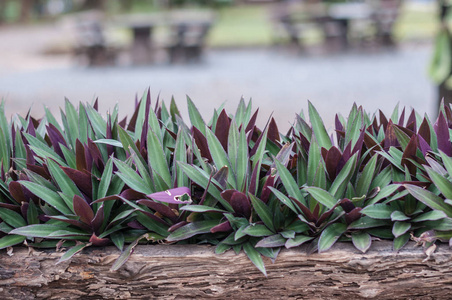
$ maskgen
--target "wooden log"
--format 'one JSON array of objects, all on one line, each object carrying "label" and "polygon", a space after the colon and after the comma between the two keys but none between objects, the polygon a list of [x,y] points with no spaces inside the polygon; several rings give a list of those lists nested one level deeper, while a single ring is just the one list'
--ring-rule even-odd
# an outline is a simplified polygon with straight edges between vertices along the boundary
[{"label": "wooden log", "polygon": [[385,299],[405,299],[418,297],[422,299],[449,299],[452,292],[452,253],[447,245],[440,245],[429,261],[422,262],[426,257],[422,249],[411,243],[398,252],[393,252],[391,242],[375,242],[366,254],[359,253],[350,243],[339,243],[326,253],[306,255],[304,247],[281,251],[275,263],[266,260],[268,278],[259,272],[243,253],[237,255],[231,251],[221,255],[215,255],[214,247],[190,245],[166,245],[138,246],[128,262],[116,272],[109,271],[112,264],[119,255],[119,251],[113,247],[87,249],[66,262],[55,265],[62,253],[51,251],[33,252],[29,254],[27,248],[15,248],[12,257],[3,251],[0,255],[0,299],[154,299],[220,298],[241,299],[355,299],[366,298]]}]

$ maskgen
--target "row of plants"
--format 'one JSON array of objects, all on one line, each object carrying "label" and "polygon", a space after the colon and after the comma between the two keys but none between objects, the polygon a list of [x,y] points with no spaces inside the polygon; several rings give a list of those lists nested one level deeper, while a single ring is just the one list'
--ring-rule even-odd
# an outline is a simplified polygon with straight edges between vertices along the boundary
[{"label": "row of plants", "polygon": [[309,102],[308,118],[301,113],[297,115],[289,131],[285,135],[279,132],[276,122],[272,117],[262,129],[257,126],[258,109],[253,111],[251,101],[247,104],[242,100],[234,114],[227,114],[223,108],[216,109],[210,121],[205,121],[191,100],[187,99],[190,125],[184,122],[173,98],[169,107],[159,100],[153,105],[148,91],[140,101],[136,101],[136,109],[131,118],[120,119],[117,106],[104,117],[98,112],[97,103],[73,105],[67,100],[58,119],[47,110],[44,117],[38,120],[28,114],[24,117],[16,115],[9,122],[4,113],[4,103],[0,107],[0,249],[22,244],[28,247],[66,249],[59,262],[65,261],[88,246],[115,245],[122,253],[112,267],[115,271],[124,264],[138,243],[216,244],[216,253],[220,254],[231,249],[237,253],[243,251],[260,271],[266,275],[263,256],[275,260],[282,248],[291,248],[306,244],[309,253],[327,251],[338,241],[351,241],[358,250],[366,253],[375,239],[393,239],[394,250],[399,250],[412,238],[418,242],[434,246],[435,240],[448,241],[452,236],[452,147],[450,135],[452,112],[449,106],[442,105],[436,123],[413,111],[409,114],[397,107],[389,118],[381,112],[371,115],[355,104],[347,117],[336,115],[334,132],[330,135],[314,106]]}]

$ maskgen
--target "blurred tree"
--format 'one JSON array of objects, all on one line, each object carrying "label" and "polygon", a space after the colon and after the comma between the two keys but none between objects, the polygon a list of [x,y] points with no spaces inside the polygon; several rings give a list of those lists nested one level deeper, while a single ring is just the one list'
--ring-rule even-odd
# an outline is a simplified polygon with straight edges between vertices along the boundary
[{"label": "blurred tree", "polygon": [[444,99],[445,103],[449,104],[452,103],[452,37],[448,22],[450,18],[450,9],[452,5],[452,1],[448,0],[437,0],[440,24],[440,28],[436,39],[434,53],[430,67],[430,76],[438,85],[438,104]]},{"label": "blurred tree", "polygon": [[105,0],[85,0],[82,6],[82,9],[98,9],[102,10],[106,9],[107,1]]},{"label": "blurred tree", "polygon": [[32,14],[32,10],[34,5],[34,1],[36,0],[22,0],[21,3],[20,13],[20,17],[19,18],[20,22],[28,22],[30,19]]}]

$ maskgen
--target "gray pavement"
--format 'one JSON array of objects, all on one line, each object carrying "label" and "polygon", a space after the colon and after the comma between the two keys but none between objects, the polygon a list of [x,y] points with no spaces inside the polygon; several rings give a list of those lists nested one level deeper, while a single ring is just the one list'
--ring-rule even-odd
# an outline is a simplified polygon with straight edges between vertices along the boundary
[{"label": "gray pavement", "polygon": [[[182,112],[186,115],[186,94],[191,97],[205,118],[210,118],[214,109],[224,102],[228,111],[232,112],[242,96],[246,99],[252,98],[254,107],[260,107],[260,123],[263,124],[272,113],[284,131],[294,119],[294,114],[302,110],[306,112],[309,100],[316,106],[328,127],[333,126],[335,112],[346,116],[354,102],[362,106],[370,113],[379,109],[389,114],[397,103],[408,108],[414,108],[420,113],[427,113],[433,117],[436,113],[435,89],[426,72],[431,50],[428,45],[403,45],[394,51],[387,50],[373,51],[367,54],[360,52],[341,53],[333,55],[317,55],[297,56],[282,50],[269,49],[227,50],[208,50],[203,63],[195,65],[162,65],[143,67],[116,67],[86,68],[79,66],[68,56],[45,57],[36,51],[25,51],[3,44],[0,48],[3,54],[0,58],[0,98],[5,99],[7,114],[19,113],[24,115],[32,104],[32,113],[37,117],[42,116],[42,106],[46,105],[56,114],[63,105],[65,97],[75,102],[90,102],[95,97],[99,98],[101,111],[105,112],[118,102],[122,116],[131,114],[135,97],[150,88],[154,100],[158,95],[168,103],[173,94]],[[22,32],[23,39],[17,38],[17,33],[10,35],[17,43],[27,45],[26,34]],[[0,38],[4,42],[8,32],[0,30]],[[46,42],[37,40],[35,45]]]}]

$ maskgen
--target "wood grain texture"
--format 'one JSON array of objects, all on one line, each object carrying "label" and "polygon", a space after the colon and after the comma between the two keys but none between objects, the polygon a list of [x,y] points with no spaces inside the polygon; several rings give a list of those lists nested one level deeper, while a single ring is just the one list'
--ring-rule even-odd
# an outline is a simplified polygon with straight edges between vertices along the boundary
[{"label": "wood grain texture", "polygon": [[357,299],[364,298],[387,299],[450,299],[452,294],[452,252],[447,245],[440,245],[430,260],[423,262],[425,255],[422,250],[411,243],[398,252],[392,251],[392,243],[376,241],[366,254],[362,254],[347,243],[338,244],[326,253],[306,255],[303,247],[282,251],[274,264],[266,260],[268,278],[264,277],[251,263],[244,254],[236,255],[232,251],[218,256],[214,254],[214,247],[177,245],[138,246],[129,261],[118,271],[112,273],[109,269],[120,252],[112,247],[87,249],[67,262],[55,265],[62,253],[50,251],[30,253],[24,248],[15,248],[13,256],[8,256],[3,250],[0,254],[0,299],[177,299],[204,298],[227,299]]}]

